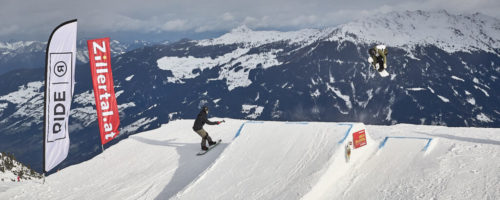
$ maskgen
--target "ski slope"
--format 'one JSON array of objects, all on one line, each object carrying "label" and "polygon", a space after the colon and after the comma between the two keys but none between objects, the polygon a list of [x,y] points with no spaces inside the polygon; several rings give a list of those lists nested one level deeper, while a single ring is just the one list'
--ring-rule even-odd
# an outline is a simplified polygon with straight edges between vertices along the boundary
[{"label": "ski slope", "polygon": [[500,130],[483,128],[453,128],[433,126],[406,125],[384,126],[366,126],[367,145],[353,150],[350,161],[346,163],[344,146],[347,141],[352,140],[352,133],[365,127],[359,123],[300,122],[296,123],[278,122],[250,122],[226,119],[227,123],[216,126],[204,126],[213,139],[220,138],[224,142],[203,156],[195,156],[200,147],[200,137],[191,130],[193,120],[183,120],[173,121],[157,129],[133,135],[106,150],[98,156],[86,162],[63,169],[46,178],[45,185],[40,182],[0,183],[0,199],[284,199],[500,199]]},{"label": "ski slope", "polygon": [[209,193],[211,199],[297,199],[304,195],[317,181],[334,155],[344,155],[342,142],[351,126],[340,126],[334,123],[304,123],[265,122],[263,123],[249,123],[245,124],[238,137],[225,151],[211,168],[204,173],[199,179],[177,195],[175,199],[202,199]]}]

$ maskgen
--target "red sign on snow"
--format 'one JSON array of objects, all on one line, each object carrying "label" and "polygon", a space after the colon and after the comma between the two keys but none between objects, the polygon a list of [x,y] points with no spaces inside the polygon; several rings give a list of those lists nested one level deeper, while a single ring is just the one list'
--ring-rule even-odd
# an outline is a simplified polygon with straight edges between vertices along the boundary
[{"label": "red sign on snow", "polygon": [[114,89],[113,79],[111,67],[110,45],[109,38],[102,38],[87,41],[92,78],[97,112],[102,144],[105,144],[115,138],[119,134],[118,127],[120,122],[119,119],[119,114]]},{"label": "red sign on snow", "polygon": [[364,129],[353,133],[353,141],[354,147],[355,149],[363,146],[367,144],[365,131]]}]

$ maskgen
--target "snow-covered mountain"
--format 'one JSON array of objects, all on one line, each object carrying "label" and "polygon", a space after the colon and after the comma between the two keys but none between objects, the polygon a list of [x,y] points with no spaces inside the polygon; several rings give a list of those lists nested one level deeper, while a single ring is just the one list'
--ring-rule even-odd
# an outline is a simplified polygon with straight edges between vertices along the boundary
[{"label": "snow-covered mountain", "polygon": [[7,153],[0,153],[0,181],[3,182],[17,182],[19,176],[19,181],[23,181],[27,180],[38,179],[42,178],[42,175],[36,172],[28,166],[26,166],[19,162],[15,159],[14,155]]},{"label": "snow-covered mountain", "polygon": [[18,41],[16,42],[0,42],[0,74],[4,73],[11,70],[21,68],[28,68],[43,67],[45,59],[45,53],[46,43],[39,42],[35,41]]},{"label": "snow-covered mountain", "polygon": [[[157,43],[149,42],[151,41],[140,40],[136,40],[129,42],[121,42],[117,40],[111,40],[110,42],[111,54],[113,56],[118,56],[132,50],[146,46],[150,46]],[[87,40],[79,40],[77,44],[77,59],[81,62],[86,63],[89,61],[88,56]],[[168,44],[168,42],[164,42],[164,44]]]},{"label": "snow-covered mountain", "polygon": [[374,16],[368,19],[358,20],[338,27],[337,31],[331,35],[331,40],[336,41],[352,41],[356,43],[362,42],[367,43],[382,43],[394,47],[402,48],[411,52],[418,46],[422,46],[431,45],[450,53],[457,52],[485,51],[498,54],[500,49],[500,22],[498,19],[478,13],[470,15],[453,15],[444,10],[437,12],[412,11],[400,12],[394,12],[379,16]]},{"label": "snow-covered mountain", "polygon": [[[500,101],[499,88],[500,66],[498,26],[499,20],[479,14],[465,15],[454,15],[443,12],[414,11],[377,16],[377,20],[365,19],[335,27],[318,30],[310,29],[289,32],[267,31],[253,31],[243,25],[217,38],[202,40],[183,40],[169,44],[149,46],[126,52],[112,58],[113,74],[122,127],[120,135],[111,145],[132,134],[155,128],[173,119],[194,118],[203,104],[211,108],[211,115],[243,119],[299,121],[351,121],[385,125],[403,123],[434,125],[500,127]],[[10,152],[14,152],[22,162],[29,163],[33,166],[41,166],[42,115],[43,101],[43,69],[14,71],[0,76],[0,145]],[[70,125],[72,145],[69,158],[60,166],[63,167],[89,159],[100,151],[100,145],[90,75],[87,64],[77,64],[75,93],[71,114]],[[367,50],[377,43],[386,43],[389,49],[389,78],[381,78],[367,63]],[[30,144],[29,148],[19,149],[26,143]],[[466,27],[477,27],[473,32]],[[389,39],[392,33],[394,40]]]},{"label": "snow-covered mountain", "polygon": [[[259,199],[266,200],[283,199],[326,200],[337,199],[464,199],[496,199],[500,196],[498,167],[500,163],[500,136],[498,128],[457,128],[401,124],[390,126],[364,126],[359,123],[344,123],[304,122],[298,123],[263,121],[247,123],[243,120],[226,119],[227,122],[217,126],[205,126],[212,138],[222,138],[222,143],[203,156],[195,156],[200,147],[200,138],[190,128],[194,120],[176,120],[153,130],[134,135],[107,149],[101,154],[88,161],[68,167],[48,176],[44,185],[40,180],[23,183],[0,183],[0,199],[207,199],[212,200]],[[366,145],[352,150],[349,162],[345,156],[345,145],[353,139],[353,133],[360,131],[365,127]]]},{"label": "snow-covered mountain", "polygon": [[[45,64],[45,51],[47,42],[31,41],[24,41],[2,42],[0,40],[0,74],[16,69],[29,68],[42,68]],[[152,42],[138,40],[130,42],[122,42],[115,40],[110,41],[111,47],[111,52],[113,56],[117,56],[134,49],[152,45]],[[77,59],[79,62],[86,63],[88,62],[88,53],[86,40],[79,40],[77,44]]]}]

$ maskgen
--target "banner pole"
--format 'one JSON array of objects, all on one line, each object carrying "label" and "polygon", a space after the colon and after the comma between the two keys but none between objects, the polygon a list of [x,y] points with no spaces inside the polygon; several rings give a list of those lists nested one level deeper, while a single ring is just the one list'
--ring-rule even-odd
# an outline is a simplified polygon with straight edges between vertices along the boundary
[{"label": "banner pole", "polygon": [[104,148],[102,143],[101,148],[102,146],[102,151],[104,154]]},{"label": "banner pole", "polygon": [[43,185],[45,182],[45,173],[43,173]]}]

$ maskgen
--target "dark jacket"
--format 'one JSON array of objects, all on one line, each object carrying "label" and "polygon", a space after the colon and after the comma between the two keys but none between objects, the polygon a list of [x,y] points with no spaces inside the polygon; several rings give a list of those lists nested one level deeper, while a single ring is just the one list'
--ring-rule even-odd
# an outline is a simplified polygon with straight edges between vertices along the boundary
[{"label": "dark jacket", "polygon": [[197,131],[202,129],[205,123],[210,125],[214,125],[219,124],[216,122],[212,122],[207,119],[207,113],[203,110],[198,114],[193,126],[193,130]]},{"label": "dark jacket", "polygon": [[379,71],[382,71],[385,67],[387,62],[387,58],[386,57],[388,53],[388,52],[387,48],[383,45],[377,45],[369,50],[369,53],[373,60],[372,66],[373,64],[374,68],[377,63],[379,63],[380,69],[379,67]]}]

